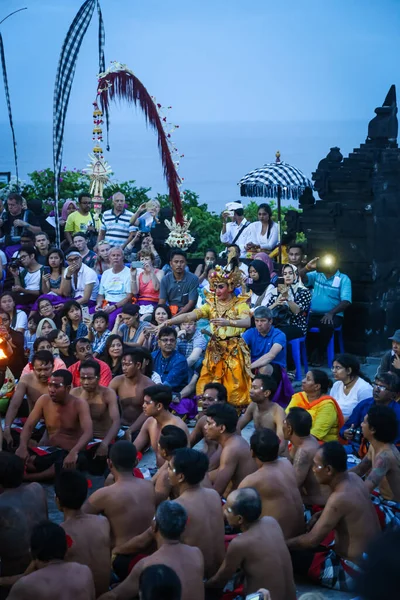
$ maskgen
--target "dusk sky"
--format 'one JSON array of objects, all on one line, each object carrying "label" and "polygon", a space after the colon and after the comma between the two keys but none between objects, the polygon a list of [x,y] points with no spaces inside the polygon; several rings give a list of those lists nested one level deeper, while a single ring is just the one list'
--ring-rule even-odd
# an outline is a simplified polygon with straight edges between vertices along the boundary
[{"label": "dusk sky", "polygon": [[[400,84],[400,0],[253,0],[149,1],[125,0],[101,0],[106,34],[106,65],[112,60],[126,63],[161,104],[173,106],[168,118],[181,128],[174,133],[174,142],[184,156],[179,172],[186,188],[197,192],[201,199],[217,210],[238,196],[237,182],[245,173],[273,159],[279,148],[283,159],[299,167],[309,176],[332,146],[338,145],[345,155],[365,140],[368,122],[373,116],[375,107],[381,105],[391,84]],[[29,9],[10,18],[1,27],[5,48],[14,119],[16,126],[20,175],[24,179],[30,171],[52,166],[52,110],[54,83],[61,47],[68,29],[83,0],[0,0],[0,20],[11,11],[24,6]],[[154,134],[145,130],[143,114],[135,114],[131,107],[111,105],[110,152],[105,154],[118,180],[135,179],[138,185],[153,188],[151,193],[166,192]],[[97,32],[98,19],[96,10],[81,48],[66,121],[63,165],[84,168],[91,148],[92,103],[96,94],[98,66]],[[0,78],[0,170],[15,172],[3,85]]]},{"label": "dusk sky", "polygon": [[[372,108],[381,103],[390,84],[398,82],[400,71],[400,0],[287,0],[280,2],[269,0],[235,0],[167,1],[101,0],[106,32],[106,61],[115,60],[126,63],[163,104],[173,106],[173,117],[176,122],[307,120],[370,118]],[[1,26],[5,46],[11,93],[15,119],[21,121],[51,121],[53,87],[61,45],[70,24],[83,0],[0,0],[0,19],[13,10],[27,5],[28,10],[12,17]],[[72,93],[68,118],[72,121],[86,122],[96,88],[97,60],[97,15],[96,11],[81,50]],[[0,121],[7,119],[3,90],[0,94]],[[126,118],[115,110],[112,118]]]}]

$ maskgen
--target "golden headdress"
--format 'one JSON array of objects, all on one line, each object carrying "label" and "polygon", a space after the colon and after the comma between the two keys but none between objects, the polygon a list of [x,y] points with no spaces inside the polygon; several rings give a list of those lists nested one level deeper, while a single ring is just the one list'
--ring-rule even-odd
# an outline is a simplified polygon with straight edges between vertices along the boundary
[{"label": "golden headdress", "polygon": [[236,254],[235,248],[231,248],[228,253],[227,258],[227,264],[225,267],[217,266],[209,273],[208,280],[210,284],[210,290],[214,292],[216,285],[223,283],[228,285],[229,290],[233,290],[238,287],[244,285],[244,276],[238,267],[238,260]]}]

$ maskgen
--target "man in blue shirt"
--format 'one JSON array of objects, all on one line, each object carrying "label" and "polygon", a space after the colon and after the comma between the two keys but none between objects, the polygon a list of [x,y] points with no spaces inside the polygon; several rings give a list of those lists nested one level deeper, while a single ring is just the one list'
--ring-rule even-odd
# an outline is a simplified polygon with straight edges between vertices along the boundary
[{"label": "man in blue shirt", "polygon": [[354,435],[354,430],[360,428],[365,416],[373,405],[387,406],[393,409],[396,414],[399,425],[398,435],[396,441],[396,445],[400,444],[400,403],[395,401],[400,392],[400,378],[394,373],[388,372],[386,373],[381,373],[376,379],[373,385],[373,397],[363,400],[357,404],[349,418],[340,430],[340,436],[348,441],[357,454],[360,444],[353,441]]},{"label": "man in blue shirt", "polygon": [[352,287],[350,278],[338,270],[336,257],[327,255],[321,259],[316,258],[309,262],[301,272],[301,276],[304,283],[313,290],[309,320],[309,329],[319,327],[319,334],[313,334],[313,340],[308,335],[309,351],[313,350],[310,362],[313,366],[320,366],[323,361],[323,355],[333,334],[335,328],[343,324],[344,311],[352,303]]},{"label": "man in blue shirt", "polygon": [[281,380],[281,369],[286,367],[286,337],[284,333],[273,326],[273,318],[272,311],[263,305],[254,310],[255,327],[251,328],[244,332],[242,336],[250,350],[251,358],[251,369],[258,369],[260,373],[268,375],[274,375],[278,382]]},{"label": "man in blue shirt", "polygon": [[185,357],[177,351],[177,334],[175,328],[166,326],[160,330],[158,339],[159,349],[152,353],[153,363],[153,368],[160,376],[163,384],[170,386],[173,392],[179,393],[188,382],[188,372],[189,370],[187,361]]}]

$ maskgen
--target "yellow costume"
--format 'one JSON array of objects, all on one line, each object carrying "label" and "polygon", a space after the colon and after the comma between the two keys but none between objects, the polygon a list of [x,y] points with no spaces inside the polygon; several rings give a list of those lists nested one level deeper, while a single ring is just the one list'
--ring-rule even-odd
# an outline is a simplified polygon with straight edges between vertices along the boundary
[{"label": "yellow costume", "polygon": [[344,424],[344,420],[341,409],[334,398],[328,395],[324,395],[314,401],[309,401],[306,392],[301,392],[293,395],[292,399],[286,409],[286,413],[289,413],[290,409],[294,407],[299,407],[308,411],[312,418],[312,425],[311,434],[316,437],[320,442],[338,441],[339,431]]},{"label": "yellow costume", "polygon": [[[217,327],[211,324],[211,330],[212,336],[208,343],[202,368],[196,388],[197,395],[202,394],[204,387],[207,383],[216,382],[223,384],[226,388],[228,393],[228,402],[236,407],[246,407],[250,402],[249,393],[251,385],[250,352],[241,335],[243,328],[229,326]],[[210,320],[219,318],[236,321],[250,315],[250,308],[247,302],[249,295],[236,296],[232,295],[230,299],[225,302],[219,301],[214,292],[205,292],[206,304],[194,311],[198,320],[202,318]],[[210,277],[210,288],[217,283],[227,283],[233,295],[233,290],[241,282],[242,276],[238,269],[230,270],[217,267]]]}]

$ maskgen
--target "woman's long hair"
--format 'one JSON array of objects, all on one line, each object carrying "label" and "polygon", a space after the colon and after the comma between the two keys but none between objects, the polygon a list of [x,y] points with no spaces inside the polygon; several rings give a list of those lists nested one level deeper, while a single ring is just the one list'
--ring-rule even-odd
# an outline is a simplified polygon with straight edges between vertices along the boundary
[{"label": "woman's long hair", "polygon": [[268,213],[269,217],[268,227],[267,234],[267,238],[269,237],[271,229],[273,225],[272,212],[272,210],[269,204],[265,203],[263,203],[258,206],[258,210],[257,212],[261,209],[263,209]]},{"label": "woman's long hair", "polygon": [[158,325],[155,319],[155,314],[157,309],[160,308],[164,309],[168,316],[168,320],[172,318],[172,314],[169,306],[167,305],[162,304],[158,304],[154,309],[153,313],[152,314],[151,322],[152,324],[157,326]]},{"label": "woman's long hair", "polygon": [[71,320],[68,316],[68,314],[69,310],[73,307],[77,308],[80,310],[81,318],[81,322],[83,319],[82,310],[82,306],[75,300],[70,300],[64,304],[63,311],[63,316],[65,316],[68,320],[68,322],[72,330],[72,324]]},{"label": "woman's long hair", "polygon": [[[113,367],[113,363],[109,353],[110,348],[113,342],[114,341],[118,339],[121,343],[123,345],[123,340],[122,339],[120,335],[116,334],[111,334],[107,339],[106,341],[104,350],[101,356],[101,360],[105,362],[110,368],[112,371]],[[119,360],[119,366],[122,360],[122,354]],[[124,346],[123,346],[123,350],[124,350]]]},{"label": "woman's long hair", "polygon": [[51,247],[53,248],[50,248],[46,259],[46,263],[50,268],[52,271],[52,267],[50,267],[49,262],[49,258],[50,254],[56,253],[59,257],[61,262],[60,261],[60,266],[57,268],[59,272],[60,277],[61,276],[63,272],[64,264],[65,259],[64,254],[59,248]]},{"label": "woman's long hair", "polygon": [[367,376],[362,373],[360,363],[356,356],[348,353],[344,353],[335,355],[334,361],[338,362],[341,366],[347,369],[350,368],[352,377],[359,377],[367,382],[371,384],[371,380]]},{"label": "woman's long hair", "polygon": [[320,385],[321,389],[321,395],[327,394],[329,389],[331,388],[333,384],[332,381],[325,372],[320,369],[310,369],[311,374],[312,373],[315,384]]}]

